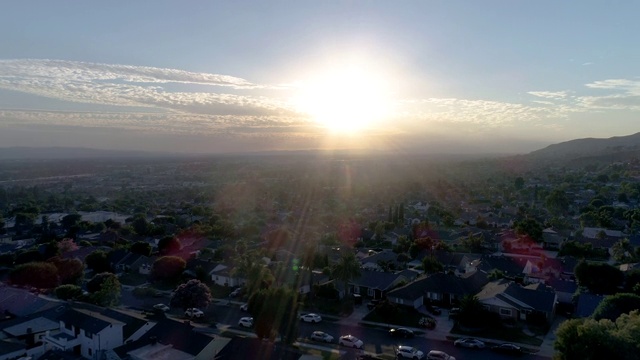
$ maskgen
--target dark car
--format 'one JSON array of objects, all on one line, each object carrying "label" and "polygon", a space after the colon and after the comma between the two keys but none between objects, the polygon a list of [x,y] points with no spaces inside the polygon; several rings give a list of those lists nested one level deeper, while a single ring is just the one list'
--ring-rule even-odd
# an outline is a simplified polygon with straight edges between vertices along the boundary
[{"label": "dark car", "polygon": [[513,355],[519,355],[523,354],[522,348],[521,347],[514,344],[508,343],[504,343],[502,344],[496,345],[491,348],[494,351],[501,353]]},{"label": "dark car", "polygon": [[427,310],[431,313],[435,315],[440,315],[442,312],[440,308],[436,306],[431,305],[427,305]]},{"label": "dark car", "polygon": [[376,299],[372,300],[367,304],[367,307],[369,310],[373,310],[380,302],[380,300],[374,300]]},{"label": "dark car", "polygon": [[389,330],[389,335],[393,337],[396,337],[411,338],[415,336],[415,334],[412,330],[405,328],[393,328]]},{"label": "dark car", "polygon": [[458,316],[460,312],[460,308],[453,308],[449,310],[449,318],[452,319],[456,319]]}]

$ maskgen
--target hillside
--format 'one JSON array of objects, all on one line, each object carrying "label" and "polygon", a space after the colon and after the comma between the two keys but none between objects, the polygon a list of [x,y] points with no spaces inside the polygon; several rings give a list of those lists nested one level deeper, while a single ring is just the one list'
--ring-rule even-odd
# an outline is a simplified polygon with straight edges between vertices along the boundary
[{"label": "hillside", "polygon": [[607,162],[624,161],[636,158],[640,158],[640,132],[632,135],[607,138],[588,138],[572,140],[556,144],[550,145],[542,149],[534,151],[524,156],[531,161],[556,161],[562,163],[584,164],[586,162]]}]

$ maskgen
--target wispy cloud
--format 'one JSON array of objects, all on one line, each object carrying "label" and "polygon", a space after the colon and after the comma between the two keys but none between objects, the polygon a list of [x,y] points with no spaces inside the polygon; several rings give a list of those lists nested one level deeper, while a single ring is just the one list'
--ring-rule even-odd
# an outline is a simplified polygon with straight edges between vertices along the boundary
[{"label": "wispy cloud", "polygon": [[529,94],[538,97],[548,99],[564,99],[568,96],[568,92],[566,91],[554,91],[556,92],[548,91],[531,91],[527,93]]},{"label": "wispy cloud", "polygon": [[[166,110],[199,113],[211,113],[221,115],[270,115],[292,112],[291,108],[286,104],[271,98],[230,93],[223,89],[243,90],[268,88],[268,86],[254,84],[244,79],[224,75],[188,72],[180,70],[170,69],[51,60],[6,60],[0,61],[0,88],[6,89],[73,102],[106,105],[161,108]],[[170,83],[208,85],[212,88],[211,92],[168,91],[160,85]]]}]

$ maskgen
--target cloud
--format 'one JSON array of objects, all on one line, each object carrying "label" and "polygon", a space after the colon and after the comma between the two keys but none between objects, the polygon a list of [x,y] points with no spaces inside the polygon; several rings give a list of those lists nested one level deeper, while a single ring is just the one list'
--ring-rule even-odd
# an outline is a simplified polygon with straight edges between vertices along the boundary
[{"label": "cloud", "polygon": [[544,98],[547,99],[564,99],[568,96],[568,92],[566,91],[558,91],[554,92],[550,91],[531,91],[527,93],[529,94],[538,97]]},{"label": "cloud", "polygon": [[621,91],[635,94],[640,95],[640,81],[636,80],[620,79],[608,79],[606,80],[596,81],[585,85],[587,88],[595,89]]},{"label": "cloud", "polygon": [[451,98],[432,98],[428,99],[404,101],[404,106],[413,107],[413,111],[405,114],[414,118],[439,122],[484,124],[490,126],[495,126],[553,118],[564,118],[570,110],[566,107],[550,106],[532,106],[515,103],[481,100],[470,100]]},{"label": "cloud", "polygon": [[[208,113],[220,115],[261,115],[268,116],[278,114],[292,115],[295,111],[284,102],[271,98],[245,94],[234,94],[225,90],[243,91],[268,88],[273,91],[279,88],[254,84],[244,79],[224,75],[190,72],[179,70],[137,66],[115,65],[53,60],[28,60],[0,60],[0,88],[71,102],[129,107],[148,107],[190,113]],[[160,85],[170,83],[194,84],[211,86],[212,92],[169,91]]]}]

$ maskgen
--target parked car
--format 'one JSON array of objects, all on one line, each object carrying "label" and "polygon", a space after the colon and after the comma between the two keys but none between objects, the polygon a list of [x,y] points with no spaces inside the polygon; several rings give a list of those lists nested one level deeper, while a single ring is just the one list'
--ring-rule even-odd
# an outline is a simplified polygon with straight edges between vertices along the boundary
[{"label": "parked car", "polygon": [[399,346],[395,349],[397,358],[416,359],[423,359],[425,354],[421,351],[413,347],[409,346],[405,346],[401,345],[402,346]]},{"label": "parked car", "polygon": [[245,303],[240,306],[240,310],[247,312],[248,310],[248,305],[249,304]]},{"label": "parked car", "polygon": [[254,321],[253,317],[243,317],[239,320],[238,325],[239,326],[249,328],[253,327],[253,321]]},{"label": "parked car", "polygon": [[154,309],[162,312],[166,312],[170,310],[169,306],[165,305],[166,304],[158,303],[160,304],[155,304],[153,307]]},{"label": "parked car", "polygon": [[442,351],[436,350],[431,350],[427,355],[427,359],[430,360],[455,360],[455,357],[451,356],[446,353]]},{"label": "parked car", "polygon": [[311,334],[310,338],[311,340],[329,343],[333,342],[334,338],[330,335],[324,332],[320,331],[315,331]]},{"label": "parked car", "polygon": [[451,308],[449,311],[449,316],[448,314],[449,319],[453,319],[457,318],[460,313],[460,308]]},{"label": "parked car", "polygon": [[233,297],[232,298],[240,296],[242,292],[242,288],[239,287],[239,288],[234,289],[229,295],[229,297]]},{"label": "parked car", "polygon": [[443,312],[442,311],[439,307],[428,304],[426,307],[429,312],[435,315],[439,315]]},{"label": "parked car", "polygon": [[513,355],[519,355],[523,354],[522,348],[519,346],[514,344],[508,343],[504,343],[502,344],[496,345],[491,348],[494,351],[501,353]]},{"label": "parked car", "polygon": [[300,320],[301,320],[305,322],[318,323],[323,320],[322,319],[320,315],[312,313],[307,313],[309,314],[304,314],[300,316]]},{"label": "parked car", "polygon": [[396,337],[411,338],[415,336],[414,332],[412,330],[405,328],[393,328],[389,330],[389,335]]},{"label": "parked car", "polygon": [[380,300],[372,299],[368,304],[367,302],[367,307],[369,310],[373,310],[380,302]]},{"label": "parked car", "polygon": [[343,346],[351,347],[361,349],[363,348],[363,342],[359,339],[356,337],[352,335],[344,335],[339,338],[339,344]]},{"label": "parked car", "polygon": [[481,349],[485,347],[485,343],[477,339],[473,338],[461,338],[463,339],[458,339],[454,341],[454,345],[460,347],[473,348],[477,349]]},{"label": "parked car", "polygon": [[204,316],[204,314],[200,309],[194,308],[188,308],[185,312],[185,316],[193,318],[200,318]]}]

